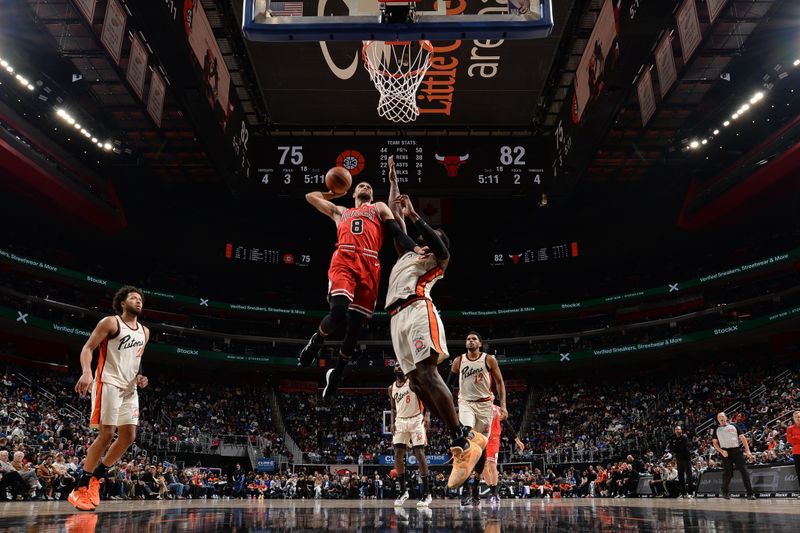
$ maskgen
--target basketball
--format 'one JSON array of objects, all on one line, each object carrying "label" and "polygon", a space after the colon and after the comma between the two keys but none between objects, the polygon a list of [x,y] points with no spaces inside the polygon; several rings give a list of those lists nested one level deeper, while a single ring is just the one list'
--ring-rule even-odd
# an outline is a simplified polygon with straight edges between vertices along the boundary
[{"label": "basketball", "polygon": [[326,174],[325,179],[325,183],[329,190],[337,194],[342,194],[347,192],[350,188],[352,184],[352,177],[349,171],[342,167],[337,166],[330,169]]}]

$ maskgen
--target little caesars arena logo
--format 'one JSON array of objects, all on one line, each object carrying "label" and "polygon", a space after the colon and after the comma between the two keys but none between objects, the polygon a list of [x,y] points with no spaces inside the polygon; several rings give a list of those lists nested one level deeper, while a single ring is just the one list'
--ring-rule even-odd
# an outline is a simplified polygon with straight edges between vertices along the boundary
[{"label": "little caesars arena logo", "polygon": [[[417,95],[419,112],[423,114],[451,116],[460,63],[458,52],[462,45],[462,40],[454,40],[433,47],[433,58],[431,67],[426,74]],[[500,40],[474,40],[468,53],[469,65],[466,70],[468,77],[490,79],[496,76],[499,71],[500,56],[497,50],[505,41]],[[353,51],[352,61],[343,68],[331,56],[327,42],[321,41],[320,46],[325,61],[331,72],[339,79],[348,80],[354,76],[359,67],[361,52],[359,48]],[[483,15],[508,14],[508,0],[481,0],[482,7],[476,13]],[[452,16],[463,14],[467,8],[467,0],[446,0],[446,14]],[[342,0],[347,8],[347,15],[373,14],[360,12],[358,8],[359,0]],[[328,6],[328,0],[319,0],[317,16],[341,15],[344,13],[334,13]],[[384,50],[384,59],[391,53],[387,46]],[[437,5],[435,1],[434,11]]]}]

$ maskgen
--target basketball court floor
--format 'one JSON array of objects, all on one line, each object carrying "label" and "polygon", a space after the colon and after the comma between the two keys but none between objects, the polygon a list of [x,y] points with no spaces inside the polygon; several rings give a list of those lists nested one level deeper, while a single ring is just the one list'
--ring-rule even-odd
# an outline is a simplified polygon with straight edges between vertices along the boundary
[{"label": "basketball court floor", "polygon": [[754,500],[673,500],[627,499],[503,500],[499,506],[492,506],[485,502],[479,507],[460,508],[456,500],[436,500],[430,509],[419,510],[412,506],[396,510],[390,500],[299,501],[295,500],[235,501],[206,500],[153,502],[149,501],[105,502],[93,513],[77,513],[65,502],[0,503],[0,532],[77,532],[112,531],[116,533],[139,532],[216,531],[410,531],[430,532],[441,531],[537,531],[556,532],[613,531],[654,532],[680,531],[749,532],[755,531],[788,532],[800,531],[800,499],[774,499]]}]

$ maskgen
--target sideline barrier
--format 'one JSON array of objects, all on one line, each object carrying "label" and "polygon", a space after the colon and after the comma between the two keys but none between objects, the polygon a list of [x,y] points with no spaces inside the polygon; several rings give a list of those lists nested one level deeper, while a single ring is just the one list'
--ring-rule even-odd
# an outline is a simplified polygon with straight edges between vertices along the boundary
[{"label": "sideline barrier", "polygon": [[[800,494],[800,487],[794,465],[763,465],[748,467],[753,488],[756,494],[782,497]],[[702,474],[698,484],[697,495],[707,497],[721,495],[723,470],[708,470]],[[735,494],[742,494],[746,493],[740,473],[735,470],[730,486],[730,493]]]}]

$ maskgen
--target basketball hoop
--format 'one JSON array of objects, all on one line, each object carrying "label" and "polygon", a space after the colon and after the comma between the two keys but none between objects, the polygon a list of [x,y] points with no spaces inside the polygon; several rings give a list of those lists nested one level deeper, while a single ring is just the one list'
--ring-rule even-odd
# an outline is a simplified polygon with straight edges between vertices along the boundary
[{"label": "basketball hoop", "polygon": [[380,95],[377,108],[379,115],[391,121],[407,123],[416,119],[420,113],[416,103],[416,93],[426,73],[432,64],[433,54],[433,46],[429,40],[420,41],[365,41],[362,50],[362,58],[372,81]]}]

